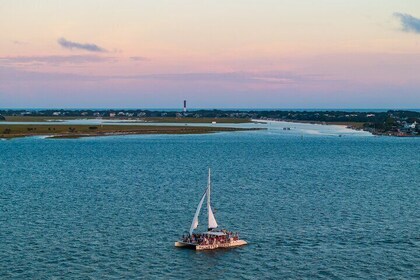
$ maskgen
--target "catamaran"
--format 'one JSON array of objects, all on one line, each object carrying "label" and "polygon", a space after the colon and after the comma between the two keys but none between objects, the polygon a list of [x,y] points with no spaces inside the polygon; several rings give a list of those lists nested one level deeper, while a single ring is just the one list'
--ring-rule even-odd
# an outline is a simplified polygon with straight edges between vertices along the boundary
[{"label": "catamaran", "polygon": [[[218,225],[211,207],[210,193],[211,189],[211,172],[209,168],[207,187],[197,207],[188,235],[184,235],[181,240],[175,242],[175,247],[183,247],[198,250],[210,250],[220,248],[228,248],[242,246],[247,244],[247,242],[239,239],[239,234],[228,231],[224,229],[222,230],[218,229]],[[203,204],[206,197],[207,197],[208,226],[207,232],[197,233],[192,232],[199,226],[198,218]]]}]

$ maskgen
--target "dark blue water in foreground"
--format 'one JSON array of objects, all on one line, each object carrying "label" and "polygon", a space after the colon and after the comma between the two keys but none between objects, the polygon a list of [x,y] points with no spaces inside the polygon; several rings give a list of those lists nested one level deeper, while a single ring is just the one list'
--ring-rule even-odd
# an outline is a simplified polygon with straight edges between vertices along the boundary
[{"label": "dark blue water in foreground", "polygon": [[[0,279],[90,278],[199,279],[281,279],[286,278],[335,279],[354,278],[377,279],[420,279],[420,182],[420,139],[404,139],[380,137],[343,137],[283,135],[264,132],[182,136],[140,136],[89,138],[74,140],[53,140],[30,138],[0,142]],[[173,243],[190,225],[195,208],[206,184],[206,171],[210,165],[213,171],[213,202],[219,224],[240,233],[250,244],[244,247],[230,250],[199,252],[174,248]]]}]

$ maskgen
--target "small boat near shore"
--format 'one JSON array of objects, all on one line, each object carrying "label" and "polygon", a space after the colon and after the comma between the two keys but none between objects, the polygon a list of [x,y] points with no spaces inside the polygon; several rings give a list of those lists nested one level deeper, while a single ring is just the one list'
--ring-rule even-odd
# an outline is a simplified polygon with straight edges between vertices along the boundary
[{"label": "small boat near shore", "polygon": [[[211,172],[209,168],[208,181],[206,190],[202,196],[197,208],[188,234],[181,237],[181,240],[175,242],[175,247],[187,248],[197,250],[211,250],[221,248],[231,248],[246,245],[247,241],[239,239],[239,233],[229,231],[225,229],[218,229],[218,225],[211,207],[210,193],[211,189]],[[207,197],[208,226],[208,230],[201,233],[194,233],[194,230],[197,229],[199,223],[198,218],[205,199]]]}]

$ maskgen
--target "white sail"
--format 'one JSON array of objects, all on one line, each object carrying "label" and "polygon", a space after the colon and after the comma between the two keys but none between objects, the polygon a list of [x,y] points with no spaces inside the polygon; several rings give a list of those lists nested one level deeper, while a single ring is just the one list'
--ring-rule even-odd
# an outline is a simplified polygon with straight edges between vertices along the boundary
[{"label": "white sail", "polygon": [[198,224],[198,217],[200,213],[201,208],[205,198],[207,191],[203,194],[203,195],[199,203],[194,216],[190,229],[189,233],[192,234],[193,230],[197,228]]},{"label": "white sail", "polygon": [[213,213],[210,207],[209,210],[209,222],[208,227],[209,229],[213,229],[218,227],[217,221],[216,221]]},{"label": "white sail", "polygon": [[211,208],[210,198],[211,186],[211,178],[210,180],[211,172],[209,167],[208,183],[207,192],[207,200],[208,218],[208,230],[213,229],[218,227],[218,225]]}]

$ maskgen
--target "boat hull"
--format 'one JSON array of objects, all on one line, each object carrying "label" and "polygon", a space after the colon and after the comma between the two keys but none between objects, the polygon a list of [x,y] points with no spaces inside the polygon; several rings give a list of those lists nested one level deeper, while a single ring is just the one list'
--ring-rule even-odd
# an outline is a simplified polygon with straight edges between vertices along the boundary
[{"label": "boat hull", "polygon": [[201,245],[197,244],[184,242],[180,241],[175,242],[175,247],[186,248],[195,250],[199,251],[204,250],[210,250],[226,248],[230,248],[242,246],[247,245],[247,242],[243,240],[235,240],[237,241],[233,241],[226,243],[221,243],[205,245]]}]

